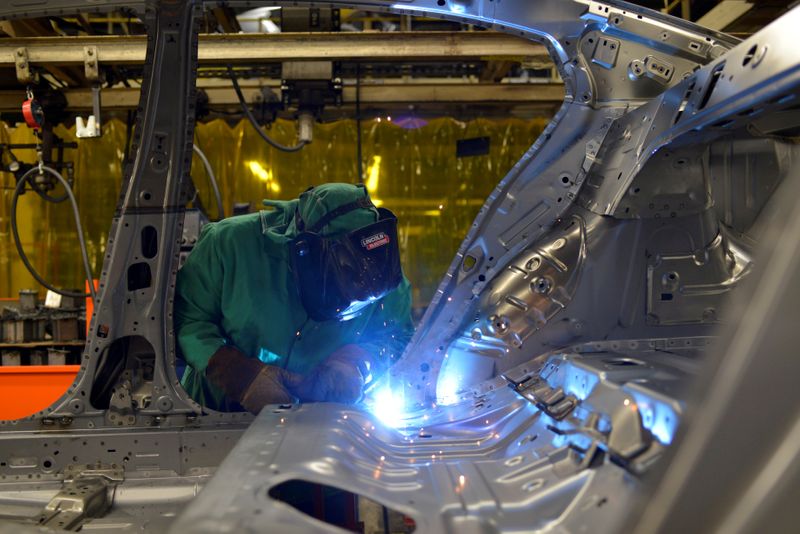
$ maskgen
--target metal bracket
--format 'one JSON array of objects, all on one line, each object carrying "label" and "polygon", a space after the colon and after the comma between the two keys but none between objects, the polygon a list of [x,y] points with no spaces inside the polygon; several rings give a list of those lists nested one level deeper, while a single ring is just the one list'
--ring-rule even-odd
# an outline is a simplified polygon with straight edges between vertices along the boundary
[{"label": "metal bracket", "polygon": [[545,381],[539,378],[533,378],[517,384],[511,383],[511,387],[523,397],[533,403],[541,410],[554,419],[561,420],[565,418],[578,404],[578,399],[572,395],[566,395],[561,387],[553,388]]},{"label": "metal bracket", "polygon": [[72,481],[78,478],[85,477],[101,477],[106,479],[111,482],[117,483],[124,481],[124,469],[116,464],[107,465],[99,463],[94,464],[74,464],[66,466],[63,471],[64,481]]},{"label": "metal bracket", "polygon": [[76,137],[81,138],[89,138],[100,137],[102,134],[100,111],[101,102],[100,97],[101,90],[100,83],[97,82],[92,85],[92,104],[93,114],[88,117],[85,124],[81,116],[76,117]]},{"label": "metal bracket", "polygon": [[102,134],[100,123],[100,89],[101,77],[99,69],[99,63],[98,50],[97,46],[83,46],[84,70],[86,79],[92,83],[92,102],[93,114],[88,117],[85,123],[82,117],[76,117],[76,136],[79,138],[91,138],[100,137]]},{"label": "metal bracket", "polygon": [[[599,449],[606,451],[616,462],[635,472],[643,472],[649,464],[662,450],[653,439],[649,431],[643,427],[638,410],[628,408],[632,403],[629,401],[611,414],[611,420],[605,425],[601,425],[601,413],[591,411],[583,422],[578,419],[572,418],[566,421],[566,426],[548,425],[548,429],[559,435],[580,435],[591,441],[581,463],[580,467],[585,468],[590,465]],[[523,397],[533,403],[543,412],[557,421],[564,421],[573,411],[580,401],[573,395],[566,395],[561,387],[552,388],[543,378],[534,375],[517,382],[505,376],[511,388]]]},{"label": "metal bracket", "polygon": [[15,54],[15,63],[16,75],[19,82],[24,84],[33,83],[35,80],[30,68],[27,48],[21,47],[16,49]]},{"label": "metal bracket", "polygon": [[[112,391],[110,404],[106,413],[106,420],[113,425],[122,426],[133,426],[136,422],[136,413],[139,409],[148,407],[152,398],[152,389],[148,389],[144,383],[141,370],[132,370],[128,369],[123,372]],[[142,388],[146,390],[145,394],[142,393]]]},{"label": "metal bracket", "polygon": [[85,75],[88,81],[95,82],[100,82],[99,65],[97,46],[84,46],[84,63]]},{"label": "metal bracket", "polygon": [[45,507],[38,520],[39,525],[53,527],[59,529],[77,531],[82,527],[86,519],[102,517],[110,509],[113,499],[113,490],[124,478],[123,469],[115,465],[108,466],[98,465],[73,465],[65,468],[65,482],[63,487],[50,501]]}]

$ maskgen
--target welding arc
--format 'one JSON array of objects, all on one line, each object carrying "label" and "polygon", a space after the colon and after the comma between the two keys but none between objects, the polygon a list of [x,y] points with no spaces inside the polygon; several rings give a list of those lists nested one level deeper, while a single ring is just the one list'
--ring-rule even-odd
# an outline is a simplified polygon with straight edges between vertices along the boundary
[{"label": "welding arc", "polygon": [[233,85],[233,87],[245,116],[261,137],[267,143],[277,149],[284,152],[297,152],[306,145],[306,141],[301,141],[296,145],[289,147],[281,144],[267,136],[258,123],[255,117],[249,109],[234,72],[232,66],[228,65],[227,69]]},{"label": "welding arc", "polygon": [[39,166],[32,168],[25,173],[18,182],[14,191],[11,206],[11,228],[16,248],[23,263],[32,276],[43,286],[49,290],[64,296],[81,298],[89,296],[96,301],[96,297],[86,243],[83,233],[77,202],[68,182],[64,179],[62,175],[54,169],[47,166],[41,166],[42,171],[50,174],[58,180],[64,186],[73,211],[86,277],[90,290],[89,294],[56,288],[43,279],[33,267],[23,249],[19,235],[17,223],[17,206],[19,197],[22,193],[26,184],[34,173],[39,172]]}]

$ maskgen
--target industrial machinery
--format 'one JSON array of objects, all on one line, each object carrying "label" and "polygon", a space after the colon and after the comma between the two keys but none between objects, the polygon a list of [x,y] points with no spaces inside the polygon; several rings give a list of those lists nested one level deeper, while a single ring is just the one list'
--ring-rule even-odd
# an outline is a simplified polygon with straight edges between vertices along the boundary
[{"label": "industrial machinery", "polygon": [[[559,531],[576,532],[778,531],[788,526],[800,482],[798,424],[796,301],[800,297],[797,136],[800,59],[794,50],[799,8],[744,41],[617,0],[351,0],[348,6],[459,21],[528,38],[545,44],[566,86],[565,102],[551,124],[486,200],[403,357],[361,406],[314,404],[273,406],[257,416],[204,411],[181,389],[175,369],[172,298],[179,258],[194,116],[197,22],[203,1],[108,1],[102,9],[124,6],[138,10],[149,32],[145,77],[131,163],[109,237],[89,338],[76,382],[55,405],[24,420],[0,423],[0,512],[10,533],[30,527],[209,532],[271,531],[282,532],[335,531],[336,527],[298,511],[278,490],[287,483],[313,483],[363,495],[413,520],[417,532]],[[0,17],[35,16],[102,7],[92,0],[20,1],[0,6]],[[268,5],[263,2],[214,2],[208,7]]]}]

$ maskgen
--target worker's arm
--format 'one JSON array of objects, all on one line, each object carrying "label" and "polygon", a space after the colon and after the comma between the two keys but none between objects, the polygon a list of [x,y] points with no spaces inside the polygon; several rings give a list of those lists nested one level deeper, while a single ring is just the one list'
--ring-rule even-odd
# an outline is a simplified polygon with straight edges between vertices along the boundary
[{"label": "worker's arm", "polygon": [[205,226],[196,246],[177,276],[175,307],[175,327],[180,348],[187,363],[222,391],[229,399],[238,403],[255,415],[267,404],[292,403],[294,398],[287,388],[300,381],[300,377],[278,367],[266,365],[254,358],[250,358],[233,345],[222,329],[223,316],[221,304],[225,265],[222,258],[233,253],[222,250],[214,224]]},{"label": "worker's arm", "polygon": [[224,264],[219,254],[215,226],[212,222],[204,227],[197,244],[177,275],[174,311],[174,324],[178,342],[182,353],[188,364],[198,372],[204,373],[211,357],[219,348],[227,344],[226,337],[222,329],[221,292],[223,285]]},{"label": "worker's arm", "polygon": [[328,401],[348,403],[357,402],[361,397],[365,383],[371,374],[373,379],[383,374],[402,353],[413,332],[413,325],[411,317],[411,303],[410,284],[404,279],[400,286],[381,300],[355,343],[348,344],[339,348],[302,380],[294,382],[289,386],[291,392],[303,401]]}]

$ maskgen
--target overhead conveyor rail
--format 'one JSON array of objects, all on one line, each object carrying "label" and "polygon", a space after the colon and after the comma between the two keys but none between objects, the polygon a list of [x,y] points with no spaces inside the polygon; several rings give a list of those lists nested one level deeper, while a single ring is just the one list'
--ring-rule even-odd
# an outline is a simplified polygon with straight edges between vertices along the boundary
[{"label": "overhead conveyor rail", "polygon": [[[496,83],[471,83],[458,80],[447,80],[408,82],[399,80],[391,83],[374,84],[362,83],[360,90],[361,105],[376,104],[400,104],[433,103],[450,104],[454,103],[509,104],[528,104],[552,110],[562,102],[564,97],[564,85],[557,83],[536,83],[518,84]],[[103,89],[103,108],[107,110],[120,109],[133,109],[139,104],[139,87]],[[236,96],[232,88],[209,83],[201,79],[197,85],[209,96],[209,105],[213,107],[237,105]],[[84,111],[92,109],[92,92],[90,88],[63,89],[67,105],[66,109],[70,111]],[[243,81],[242,86],[247,100],[254,103],[261,87],[279,88],[279,80],[255,79]],[[18,111],[22,90],[2,90],[0,94],[0,111]],[[356,100],[356,87],[352,84],[343,87],[342,104],[354,104]]]},{"label": "overhead conveyor rail", "polygon": [[[494,32],[346,32],[254,34],[200,34],[198,46],[198,65],[244,62],[323,59],[332,60],[396,59],[401,58],[422,60],[443,59],[465,60],[470,58],[505,59],[551,61],[546,48],[529,40]],[[0,67],[15,67],[19,50],[23,49],[31,66],[84,64],[86,47],[96,47],[99,62],[106,65],[127,64],[142,64],[145,58],[146,36],[127,36],[45,37],[0,39]]]},{"label": "overhead conveyor rail", "polygon": [[[238,107],[237,98],[227,79],[222,82],[211,72],[226,65],[281,64],[285,61],[299,62],[320,61],[413,63],[438,62],[472,63],[485,62],[490,65],[521,63],[547,68],[553,64],[545,46],[511,35],[488,31],[459,32],[418,31],[414,32],[344,32],[253,34],[200,34],[198,46],[198,67],[206,70],[206,76],[197,78],[197,86],[207,94],[210,107]],[[378,105],[434,104],[442,106],[472,104],[530,107],[534,115],[551,116],[564,100],[563,83],[540,78],[528,83],[499,83],[501,75],[482,80],[447,77],[401,78],[377,81],[363,78],[357,91],[355,81],[344,75],[342,105],[354,105],[357,99],[363,106]],[[147,38],[143,35],[128,36],[33,37],[0,39],[0,67],[22,69],[26,74],[41,68],[54,74],[62,72],[64,67],[86,65],[87,59],[95,62],[93,68],[144,65]],[[139,88],[134,81],[133,87],[118,86],[103,89],[102,104],[105,110],[135,109],[139,101]],[[68,87],[61,89],[66,101],[66,111],[77,112],[92,110],[92,90],[64,77]],[[247,101],[255,105],[261,100],[261,88],[280,89],[280,79],[276,77],[260,77],[240,80]],[[22,88],[0,90],[0,112],[17,112],[22,92]]]}]

